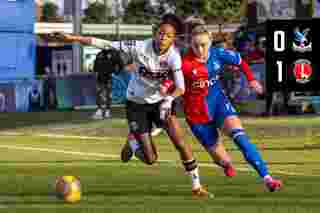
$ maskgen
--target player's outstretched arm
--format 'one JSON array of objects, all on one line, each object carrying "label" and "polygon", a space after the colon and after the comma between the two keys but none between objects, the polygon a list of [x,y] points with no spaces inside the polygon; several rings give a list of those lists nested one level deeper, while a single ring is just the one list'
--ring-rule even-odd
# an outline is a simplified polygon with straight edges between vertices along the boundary
[{"label": "player's outstretched arm", "polygon": [[225,64],[236,65],[242,68],[240,69],[244,74],[249,83],[250,88],[252,88],[256,93],[260,95],[263,94],[263,88],[261,84],[256,80],[255,79],[254,75],[250,67],[246,61],[242,59],[239,53],[235,51],[228,50],[224,50],[219,53],[221,53],[220,57],[221,57]]},{"label": "player's outstretched arm", "polygon": [[49,36],[52,38],[52,39],[68,43],[78,42],[83,45],[95,46],[96,47],[100,49],[105,49],[114,48],[111,41],[100,39],[99,38],[83,36],[68,34],[57,32],[54,33]]},{"label": "player's outstretched arm", "polygon": [[250,88],[252,88],[257,94],[262,95],[263,93],[263,88],[259,81],[255,80],[253,73],[250,67],[246,62],[245,60],[241,60],[241,61],[240,65],[242,69],[241,69],[242,71],[245,75],[249,83]]}]

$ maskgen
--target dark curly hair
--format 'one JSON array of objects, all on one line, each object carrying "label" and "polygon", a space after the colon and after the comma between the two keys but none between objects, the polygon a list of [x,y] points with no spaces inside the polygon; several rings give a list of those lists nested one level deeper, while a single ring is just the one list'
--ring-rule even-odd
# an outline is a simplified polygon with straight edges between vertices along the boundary
[{"label": "dark curly hair", "polygon": [[177,16],[174,14],[169,13],[167,14],[166,14],[161,17],[159,26],[161,26],[163,24],[168,24],[174,27],[176,31],[177,34],[181,34],[184,33],[184,24],[181,18]]}]

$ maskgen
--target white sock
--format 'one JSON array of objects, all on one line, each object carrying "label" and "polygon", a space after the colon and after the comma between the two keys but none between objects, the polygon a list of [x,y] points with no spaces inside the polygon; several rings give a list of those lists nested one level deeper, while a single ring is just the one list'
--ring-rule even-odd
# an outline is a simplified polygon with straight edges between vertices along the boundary
[{"label": "white sock", "polygon": [[191,176],[192,185],[192,189],[197,189],[201,187],[200,178],[198,170],[198,167],[194,169],[195,170],[189,171],[187,173],[190,178]]},{"label": "white sock", "polygon": [[101,116],[102,114],[102,109],[97,109],[96,113],[94,114]]},{"label": "white sock", "polygon": [[140,148],[140,144],[134,139],[130,139],[129,142],[130,147],[134,154],[136,151],[136,150]]},{"label": "white sock", "polygon": [[111,111],[107,109],[105,112],[104,117],[109,118],[111,114],[110,112]]}]

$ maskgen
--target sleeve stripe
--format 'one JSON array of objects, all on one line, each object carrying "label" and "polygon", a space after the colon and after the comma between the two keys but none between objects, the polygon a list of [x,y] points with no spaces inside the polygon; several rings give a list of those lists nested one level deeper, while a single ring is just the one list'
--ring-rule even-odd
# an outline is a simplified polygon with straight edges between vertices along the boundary
[{"label": "sleeve stripe", "polygon": [[238,66],[239,65],[241,65],[242,61],[242,59],[240,55],[241,54],[238,54],[239,60]]}]

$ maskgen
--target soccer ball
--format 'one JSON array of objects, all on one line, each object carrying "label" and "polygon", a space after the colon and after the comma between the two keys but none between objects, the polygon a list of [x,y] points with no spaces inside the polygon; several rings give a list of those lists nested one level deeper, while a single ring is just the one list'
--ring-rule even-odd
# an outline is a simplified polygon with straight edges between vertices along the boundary
[{"label": "soccer ball", "polygon": [[61,176],[57,178],[55,184],[55,191],[58,198],[63,200],[68,203],[74,203],[80,201],[81,197],[81,186],[79,178],[72,176]]}]

